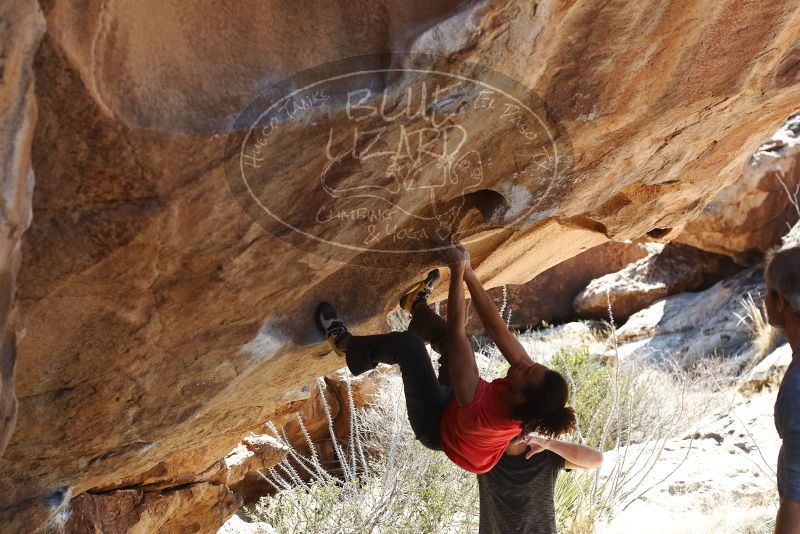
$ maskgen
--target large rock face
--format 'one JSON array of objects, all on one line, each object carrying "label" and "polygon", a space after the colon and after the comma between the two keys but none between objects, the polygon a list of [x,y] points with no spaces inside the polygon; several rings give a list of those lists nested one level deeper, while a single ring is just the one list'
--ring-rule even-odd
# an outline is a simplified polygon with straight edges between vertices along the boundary
[{"label": "large rock face", "polygon": [[[357,333],[377,331],[399,292],[435,262],[433,253],[399,259],[356,249],[339,250],[333,259],[329,248],[278,227],[266,231],[243,212],[224,177],[225,143],[237,114],[260,88],[293,72],[345,56],[394,50],[434,53],[445,57],[435,68],[456,74],[470,68],[457,59],[487,65],[523,83],[545,100],[558,142],[571,144],[574,157],[556,181],[538,181],[547,161],[524,157],[509,143],[525,131],[515,115],[493,118],[485,108],[467,122],[482,157],[461,159],[440,190],[449,219],[474,253],[479,275],[491,286],[526,281],[546,269],[608,239],[673,238],[720,188],[732,183],[751,154],[800,102],[800,6],[793,0],[764,3],[642,2],[623,8],[596,0],[527,2],[358,2],[324,9],[297,4],[275,6],[247,0],[225,9],[194,1],[180,3],[43,1],[48,31],[35,57],[36,97],[40,113],[31,149],[37,181],[33,196],[34,221],[22,240],[22,262],[17,283],[19,309],[16,384],[20,405],[17,427],[0,462],[0,524],[10,531],[31,530],[65,509],[68,499],[102,487],[133,503],[139,483],[208,469],[291,398],[290,391],[341,366],[316,335],[310,314],[321,297],[333,300]],[[258,155],[280,173],[260,191],[310,228],[327,206],[308,143],[333,126],[349,126],[347,110],[331,106],[313,120],[280,124],[286,134]],[[331,177],[342,189],[363,186],[362,162],[344,158]],[[4,18],[27,35],[19,65],[30,63],[39,22],[31,24],[24,10]],[[29,120],[12,132],[12,154],[4,153],[2,162],[25,161]],[[361,230],[348,210],[345,222],[322,233],[332,241],[352,240]],[[30,114],[31,99],[3,95],[3,124],[16,108]],[[26,191],[28,172],[3,173],[5,191]],[[378,79],[396,106],[406,77]],[[455,109],[471,95],[454,94],[431,113]],[[395,236],[419,237],[408,218],[400,218]],[[421,197],[409,212],[422,217],[432,207]],[[458,173],[482,183],[468,196]],[[521,210],[527,217],[510,226],[506,219]],[[3,256],[3,265],[13,265],[12,242]],[[368,251],[389,245],[385,240],[369,244]],[[372,175],[382,187],[392,176]]]},{"label": "large rock face", "polygon": [[31,143],[36,117],[36,103],[34,98],[33,55],[44,31],[44,19],[37,2],[27,1],[4,2],[0,7],[0,27],[4,28],[0,36],[0,306],[0,455],[1,457],[16,422],[17,402],[14,390],[14,371],[16,355],[15,331],[16,311],[13,299],[17,272],[20,260],[20,238],[30,223],[31,197],[33,178],[30,162]]},{"label": "large rock face", "polygon": [[769,141],[759,147],[743,170],[739,179],[719,192],[697,218],[693,219],[677,239],[682,242],[710,251],[729,255],[741,263],[747,264],[761,258],[765,252],[779,243],[780,238],[800,217],[800,207],[797,203],[800,198],[800,113],[792,116]]}]

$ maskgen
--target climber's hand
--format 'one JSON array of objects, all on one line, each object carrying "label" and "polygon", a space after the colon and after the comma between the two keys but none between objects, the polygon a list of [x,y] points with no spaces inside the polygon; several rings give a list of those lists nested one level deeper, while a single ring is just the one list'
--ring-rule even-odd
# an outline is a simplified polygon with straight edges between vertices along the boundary
[{"label": "climber's hand", "polygon": [[452,269],[464,269],[470,265],[470,256],[468,251],[464,247],[459,244],[454,244],[447,247],[442,251],[442,260]]},{"label": "climber's hand", "polygon": [[525,456],[526,459],[530,459],[534,455],[546,449],[549,442],[549,439],[536,436],[530,436],[526,441],[529,449]]}]

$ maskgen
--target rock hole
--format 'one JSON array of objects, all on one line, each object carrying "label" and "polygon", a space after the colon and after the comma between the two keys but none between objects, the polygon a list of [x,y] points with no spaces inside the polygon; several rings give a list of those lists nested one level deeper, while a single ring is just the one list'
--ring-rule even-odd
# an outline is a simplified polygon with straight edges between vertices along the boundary
[{"label": "rock hole", "polygon": [[45,503],[52,509],[56,509],[61,507],[68,499],[70,492],[70,488],[66,486],[62,486],[54,489],[48,494],[44,498]]},{"label": "rock hole", "polygon": [[484,221],[488,223],[494,220],[500,220],[509,207],[504,196],[499,192],[489,189],[481,189],[464,195],[465,205],[466,209],[475,208],[480,212]]},{"label": "rock hole", "polygon": [[673,229],[668,227],[669,228],[655,228],[647,232],[646,235],[654,239],[658,239],[664,237],[670,233]]}]

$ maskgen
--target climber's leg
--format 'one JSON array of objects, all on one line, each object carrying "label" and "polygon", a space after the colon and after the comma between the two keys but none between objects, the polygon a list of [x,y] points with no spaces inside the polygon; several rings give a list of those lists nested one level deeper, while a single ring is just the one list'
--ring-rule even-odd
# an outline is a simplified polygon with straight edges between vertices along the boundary
[{"label": "climber's leg", "polygon": [[445,386],[450,386],[450,378],[447,366],[447,326],[445,320],[433,311],[425,301],[417,303],[413,308],[412,313],[412,319],[407,330],[414,333],[430,344],[433,349],[440,354],[439,361],[440,365],[438,379],[439,383]]},{"label": "climber's leg", "polygon": [[453,397],[451,388],[441,386],[437,381],[428,353],[422,340],[412,332],[394,332],[386,334],[363,336],[354,336],[350,334],[331,304],[323,302],[318,306],[315,318],[318,326],[336,353],[344,356],[348,367],[353,374],[357,375],[376,367],[378,363],[398,364],[402,375],[408,415],[411,426],[418,440],[427,447],[436,450],[441,448],[439,425],[444,408]]},{"label": "climber's leg", "polygon": [[394,332],[386,334],[367,336],[351,336],[347,342],[346,359],[349,368],[355,375],[375,367],[377,363],[398,364],[401,371],[409,421],[417,439],[425,446],[434,450],[441,450],[440,431],[441,416],[447,403],[453,398],[451,388],[441,386],[438,382],[427,351],[421,339],[411,332]]}]

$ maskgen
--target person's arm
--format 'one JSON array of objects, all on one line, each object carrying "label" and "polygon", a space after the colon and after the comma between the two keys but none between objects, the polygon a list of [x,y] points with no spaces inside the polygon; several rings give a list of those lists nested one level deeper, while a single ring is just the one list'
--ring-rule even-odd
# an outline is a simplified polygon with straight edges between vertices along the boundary
[{"label": "person's arm", "polygon": [[450,283],[447,306],[447,329],[448,367],[456,401],[462,407],[471,403],[474,398],[479,381],[479,376],[473,350],[466,333],[465,318],[466,308],[463,287],[463,278],[466,267],[469,263],[469,255],[463,248],[453,247],[445,252],[444,257],[450,268]]},{"label": "person's arm", "polygon": [[464,280],[470,293],[473,305],[484,326],[486,332],[494,342],[507,361],[512,365],[521,361],[528,363],[532,363],[531,359],[516,337],[510,330],[500,315],[491,298],[483,287],[469,264],[464,272]]},{"label": "person's arm", "polygon": [[598,450],[588,446],[552,439],[535,436],[526,439],[530,449],[526,454],[526,460],[543,450],[550,450],[565,459],[565,469],[593,469],[599,467],[603,461],[603,454]]},{"label": "person's arm", "polygon": [[794,501],[783,497],[780,502],[780,506],[777,514],[775,530],[775,534],[800,534],[800,501]]}]

